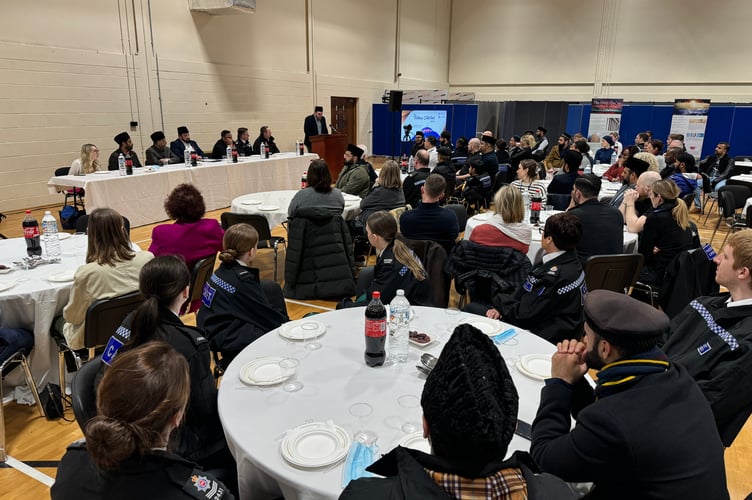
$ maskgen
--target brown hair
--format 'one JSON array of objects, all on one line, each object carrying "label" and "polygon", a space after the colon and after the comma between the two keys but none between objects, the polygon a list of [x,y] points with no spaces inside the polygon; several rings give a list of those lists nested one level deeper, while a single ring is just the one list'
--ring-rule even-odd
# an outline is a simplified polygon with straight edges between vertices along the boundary
[{"label": "brown hair", "polygon": [[421,281],[426,280],[426,272],[422,264],[411,249],[401,241],[396,239],[397,233],[397,220],[389,213],[382,210],[374,213],[368,217],[366,224],[372,233],[382,237],[386,241],[394,244],[393,251],[396,260],[409,268],[416,280]]},{"label": "brown hair", "polygon": [[88,245],[86,259],[86,263],[96,262],[100,265],[114,266],[120,262],[132,260],[136,254],[131,247],[130,241],[124,227],[123,217],[115,210],[108,208],[98,208],[90,213],[87,226],[88,240]]},{"label": "brown hair", "polygon": [[505,223],[518,223],[523,222],[525,211],[523,200],[520,190],[515,187],[510,185],[506,185],[499,189],[494,197],[494,212],[500,215]]},{"label": "brown hair", "polygon": [[188,364],[185,358],[164,342],[150,342],[142,346],[118,355],[105,373],[97,390],[97,415],[86,424],[85,431],[88,452],[99,467],[106,470],[116,470],[126,460],[132,457],[142,457],[150,453],[153,448],[166,446],[164,431],[170,427],[172,419],[184,410],[189,397],[190,387]]},{"label": "brown hair", "polygon": [[318,192],[327,193],[331,191],[332,178],[327,163],[321,159],[316,159],[311,161],[307,173],[307,179],[308,185]]},{"label": "brown hair", "polygon": [[402,189],[402,185],[400,168],[396,161],[392,160],[387,160],[383,165],[379,174],[379,185],[387,189]]},{"label": "brown hair", "polygon": [[177,185],[168,196],[164,204],[165,211],[169,217],[179,222],[188,223],[193,223],[199,221],[205,214],[206,209],[204,200],[200,191],[191,184],[186,183]]},{"label": "brown hair", "polygon": [[538,180],[539,176],[538,175],[538,164],[535,160],[531,159],[525,159],[519,162],[519,166],[527,171],[527,175],[530,180]]},{"label": "brown hair", "polygon": [[676,201],[676,205],[672,210],[672,216],[681,229],[687,229],[689,226],[689,216],[688,209],[686,204],[677,200],[680,194],[680,190],[673,180],[669,179],[666,179],[654,182],[651,188],[653,193],[660,196],[664,201]]},{"label": "brown hair", "polygon": [[259,236],[255,228],[247,223],[238,223],[229,227],[225,233],[223,239],[223,250],[219,255],[220,261],[228,264],[258,245]]},{"label": "brown hair", "polygon": [[572,213],[564,212],[552,216],[547,219],[544,228],[543,237],[550,236],[557,249],[566,251],[575,249],[582,236],[582,224],[578,217]]}]

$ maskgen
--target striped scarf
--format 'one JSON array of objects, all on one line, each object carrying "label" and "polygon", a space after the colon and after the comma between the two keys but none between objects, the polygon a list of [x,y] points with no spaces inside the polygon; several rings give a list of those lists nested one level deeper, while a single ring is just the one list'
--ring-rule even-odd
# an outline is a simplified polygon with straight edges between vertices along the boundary
[{"label": "striped scarf", "polygon": [[596,398],[601,398],[622,391],[647,375],[665,372],[669,367],[669,362],[667,357],[659,348],[655,347],[649,351],[605,365],[597,375],[598,379],[595,391]]}]

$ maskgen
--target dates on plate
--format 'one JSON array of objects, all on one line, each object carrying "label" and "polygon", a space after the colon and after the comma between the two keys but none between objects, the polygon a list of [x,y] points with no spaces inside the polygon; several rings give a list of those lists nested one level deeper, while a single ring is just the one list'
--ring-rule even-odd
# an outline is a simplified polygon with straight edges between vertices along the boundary
[{"label": "dates on plate", "polygon": [[421,344],[427,344],[431,342],[431,338],[428,334],[419,332],[414,330],[409,331],[409,339],[414,342]]}]

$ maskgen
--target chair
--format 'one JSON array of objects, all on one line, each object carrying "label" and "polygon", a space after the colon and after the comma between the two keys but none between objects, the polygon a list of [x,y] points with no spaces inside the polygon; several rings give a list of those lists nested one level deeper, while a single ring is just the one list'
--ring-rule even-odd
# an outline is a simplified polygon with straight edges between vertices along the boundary
[{"label": "chair", "polygon": [[467,211],[464,205],[458,204],[447,204],[443,208],[454,212],[457,218],[459,227],[459,232],[461,233],[465,230],[467,223],[468,216]]},{"label": "chair", "polygon": [[[65,193],[65,199],[64,204],[67,205],[69,196],[73,198],[73,205],[74,207],[80,204],[84,208],[84,190],[81,188],[74,188],[58,191]],[[69,165],[64,167],[60,167],[55,170],[54,176],[56,177],[65,176],[69,174],[70,169]]]},{"label": "chair", "polygon": [[[76,220],[76,224],[75,231],[78,233],[88,233],[88,219],[90,215],[86,214],[81,216]],[[129,219],[122,215],[123,220],[123,224],[127,235],[130,236],[130,224]]]},{"label": "chair", "polygon": [[745,224],[741,221],[741,216],[736,213],[736,210],[743,208],[747,199],[750,194],[749,190],[746,186],[734,185],[728,185],[719,189],[718,194],[719,218],[711,238],[711,245],[722,220],[725,220],[729,228],[732,232],[738,228],[745,227]]},{"label": "chair", "polygon": [[[395,219],[397,223],[397,231],[400,232],[400,218],[403,213],[412,209],[411,204],[407,204],[402,207],[398,207],[391,210],[389,212]],[[370,251],[369,254],[370,256]]]},{"label": "chair", "polygon": [[189,290],[189,298],[183,306],[184,314],[195,312],[200,306],[200,301],[202,297],[203,287],[213,272],[216,260],[216,253],[215,253],[199,260],[194,266],[191,272],[192,275]]},{"label": "chair", "polygon": [[595,255],[588,258],[584,265],[585,278],[588,290],[602,289],[625,293],[635,284],[643,263],[643,256],[639,254],[618,254],[614,255]]},{"label": "chair", "polygon": [[28,366],[25,349],[21,348],[13,354],[0,365],[0,463],[7,462],[4,415],[3,394],[2,390],[3,384],[3,374],[10,365],[14,363],[19,363],[22,367],[26,381],[35,399],[40,416],[45,416],[35,381],[32,376]]},{"label": "chair", "polygon": [[707,174],[701,173],[702,181],[702,189],[703,197],[700,209],[701,209],[701,214],[704,214],[705,206],[709,199],[713,200],[712,193],[713,195],[714,191],[709,178]]},{"label": "chair", "polygon": [[274,253],[274,274],[273,272],[274,281],[277,281],[278,275],[278,249],[280,244],[286,245],[286,241],[284,237],[272,236],[270,227],[267,219],[261,215],[257,214],[247,214],[227,212],[221,213],[221,224],[223,229],[226,230],[231,226],[240,223],[246,223],[254,227],[259,235],[258,249],[273,249]]},{"label": "chair", "polygon": [[85,433],[85,427],[89,420],[96,415],[96,396],[95,379],[101,368],[101,355],[84,364],[77,372],[72,380],[71,387],[71,394],[72,406],[75,418],[81,430]]},{"label": "chair", "polygon": [[553,206],[554,210],[562,210],[562,211],[567,209],[571,200],[571,194],[566,194],[548,193],[547,198],[547,204]]},{"label": "chair", "polygon": [[431,284],[434,306],[444,308],[448,307],[451,277],[447,274],[445,270],[447,259],[447,255],[442,245],[434,241],[426,240],[410,240],[398,234],[398,238],[406,244],[415,254],[421,261],[425,269]]}]

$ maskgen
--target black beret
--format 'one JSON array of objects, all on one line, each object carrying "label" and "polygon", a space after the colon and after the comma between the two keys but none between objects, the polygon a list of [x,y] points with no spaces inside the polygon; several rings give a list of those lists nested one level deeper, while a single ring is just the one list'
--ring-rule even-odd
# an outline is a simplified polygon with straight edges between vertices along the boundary
[{"label": "black beret", "polygon": [[512,138],[513,140],[514,138],[515,142],[519,142],[521,138],[517,135],[513,135]]},{"label": "black beret", "polygon": [[609,135],[604,135],[606,136],[602,137],[602,140],[606,141],[610,146],[613,146],[614,144],[614,138]]},{"label": "black beret", "polygon": [[584,186],[587,186],[591,189],[595,190],[595,195],[599,194],[602,184],[602,182],[600,178],[594,174],[585,174],[579,177],[574,181],[574,186],[580,189]]},{"label": "black beret", "polygon": [[493,146],[495,146],[496,142],[496,138],[495,138],[492,136],[486,135],[481,136],[481,138],[482,141],[490,144]]},{"label": "black beret", "polygon": [[189,132],[188,128],[185,126],[181,126],[177,128],[177,131],[178,135],[181,135]]},{"label": "black beret", "polygon": [[544,134],[547,133],[547,129],[546,128],[542,126],[538,126],[537,129],[538,130],[544,133]]},{"label": "black beret", "polygon": [[566,132],[562,132],[561,135],[563,137],[567,139],[567,140],[571,140],[572,136]]},{"label": "black beret", "polygon": [[633,173],[638,176],[647,171],[650,165],[645,161],[635,157],[630,156],[625,162],[625,167],[629,169]]},{"label": "black beret", "polygon": [[647,350],[655,345],[669,326],[670,322],[666,314],[645,303],[632,298],[623,293],[606,290],[593,290],[587,294],[584,303],[584,308],[586,323],[594,332],[615,345],[625,347],[635,347]]},{"label": "black beret", "polygon": [[582,162],[582,154],[577,151],[571,150],[566,150],[561,158],[568,167],[570,171],[577,170]]},{"label": "black beret", "polygon": [[437,152],[439,156],[447,156],[451,157],[452,152],[451,148],[444,146],[437,148]]},{"label": "black beret", "polygon": [[518,411],[518,394],[506,365],[499,351],[487,336],[471,325],[461,324],[456,328],[444,347],[434,368],[426,380],[421,398],[421,406],[430,431],[433,448],[436,454],[457,461],[485,464],[495,460],[503,460],[515,430]]},{"label": "black beret", "polygon": [[128,141],[130,138],[129,134],[126,132],[122,132],[120,133],[114,137],[114,141],[119,145],[123,143]]},{"label": "black beret", "polygon": [[360,148],[355,145],[349,143],[345,151],[349,151],[353,156],[359,157],[357,158],[362,158],[364,151]]},{"label": "black beret", "polygon": [[322,106],[315,106],[314,111],[315,112],[322,112],[324,111]]},{"label": "black beret", "polygon": [[155,143],[160,140],[165,139],[165,134],[161,131],[156,131],[150,135],[151,140]]}]

